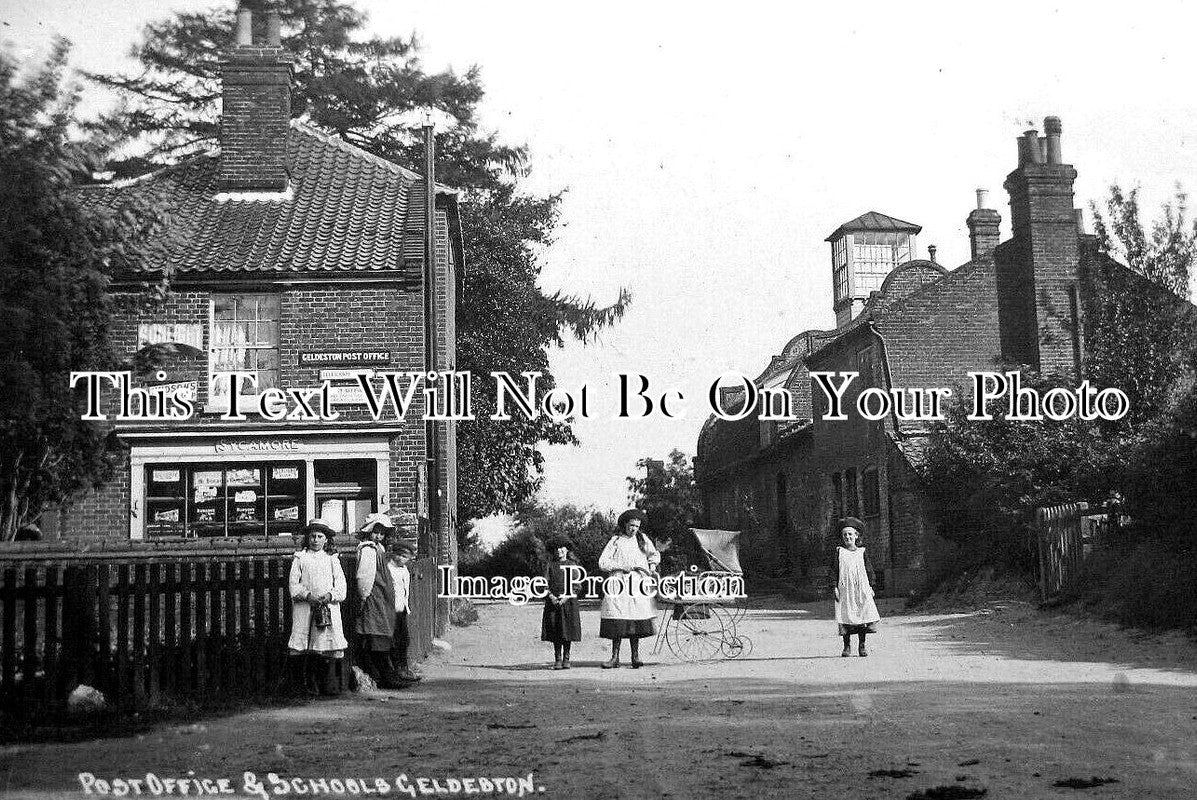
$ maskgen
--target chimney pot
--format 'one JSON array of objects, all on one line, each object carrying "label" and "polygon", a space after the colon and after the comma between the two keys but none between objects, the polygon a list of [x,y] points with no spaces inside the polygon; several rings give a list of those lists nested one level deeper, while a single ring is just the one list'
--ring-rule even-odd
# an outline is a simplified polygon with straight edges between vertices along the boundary
[{"label": "chimney pot", "polygon": [[266,23],[266,44],[269,46],[281,46],[281,21],[279,12],[276,7],[271,7],[267,14]]},{"label": "chimney pot", "polygon": [[1051,116],[1045,118],[1044,125],[1046,136],[1046,163],[1056,165],[1063,163],[1062,156],[1061,141],[1062,125],[1059,117]]},{"label": "chimney pot", "polygon": [[1024,132],[1024,138],[1027,143],[1027,150],[1029,157],[1029,163],[1037,164],[1042,162],[1042,154],[1038,132],[1033,129]]},{"label": "chimney pot", "polygon": [[987,208],[988,198],[988,190],[983,188],[977,188],[976,193],[977,209],[983,209]]},{"label": "chimney pot", "polygon": [[235,41],[235,46],[252,46],[252,13],[249,8],[241,7],[237,10]]},{"label": "chimney pot", "polygon": [[929,259],[934,265],[936,262],[936,255],[937,249],[936,245],[932,244],[928,246]]}]

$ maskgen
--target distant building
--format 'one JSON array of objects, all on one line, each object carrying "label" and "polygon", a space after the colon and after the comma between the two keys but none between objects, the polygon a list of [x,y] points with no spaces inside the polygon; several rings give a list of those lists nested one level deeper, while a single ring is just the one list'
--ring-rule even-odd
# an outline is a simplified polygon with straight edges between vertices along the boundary
[{"label": "distant building", "polygon": [[[369,512],[389,509],[409,536],[421,535],[421,553],[446,561],[455,558],[456,446],[452,422],[426,423],[420,392],[405,419],[372,419],[349,372],[360,369],[402,371],[455,368],[454,308],[463,255],[456,192],[432,182],[430,170],[411,171],[290,119],[291,60],[277,39],[277,18],[265,43],[252,44],[246,17],[238,42],[223,55],[220,153],[198,155],[139,179],[85,189],[89,202],[111,203],[133,193],[158,192],[169,204],[173,219],[152,264],[113,283],[113,292],[130,297],[168,267],[175,272],[170,293],[162,304],[123,304],[111,334],[117,350],[129,355],[149,345],[170,343],[175,349],[161,377],[138,384],[182,386],[195,400],[198,412],[185,422],[119,422],[114,431],[128,448],[116,478],[60,512],[46,515],[68,540],[115,543],[287,544],[308,517],[324,517],[339,531],[354,532]],[[256,411],[259,391],[317,386],[330,378],[337,422],[269,421]],[[241,385],[243,420],[228,421],[231,370],[252,374]]]},{"label": "distant building", "polygon": [[[830,236],[836,330],[808,330],[792,338],[756,380],[757,387],[784,386],[790,394],[798,421],[767,422],[752,415],[737,422],[709,419],[698,437],[696,475],[713,528],[750,528],[760,540],[754,547],[772,554],[769,566],[776,574],[814,585],[820,581],[830,546],[827,536],[834,520],[843,515],[859,516],[868,526],[867,544],[886,592],[905,592],[922,583],[951,546],[940,537],[928,507],[919,472],[927,440],[927,423],[896,420],[867,421],[855,412],[855,399],[865,387],[958,387],[970,371],[992,369],[1001,363],[1028,365],[1042,371],[1079,375],[1086,332],[1083,310],[1090,295],[1111,283],[1142,285],[1145,281],[1098,252],[1096,238],[1085,233],[1073,198],[1074,168],[1062,161],[1060,119],[1047,117],[1044,138],[1032,130],[1018,140],[1019,162],[1004,182],[1010,198],[1013,237],[999,242],[1000,214],[987,206],[986,192],[978,191],[977,207],[968,216],[972,260],[950,271],[931,260],[913,259],[919,226],[871,211],[839,227]],[[812,386],[810,371],[855,371],[860,376],[847,390],[848,421],[827,421],[823,393]],[[1147,286],[1169,302],[1181,302],[1159,287]]]}]

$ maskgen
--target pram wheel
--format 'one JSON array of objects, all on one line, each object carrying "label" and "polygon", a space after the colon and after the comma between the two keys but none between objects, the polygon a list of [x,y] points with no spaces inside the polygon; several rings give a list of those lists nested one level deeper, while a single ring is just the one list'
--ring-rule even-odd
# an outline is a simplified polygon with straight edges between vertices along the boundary
[{"label": "pram wheel", "polygon": [[735,635],[727,637],[721,644],[721,650],[724,656],[731,658],[737,658],[746,656],[751,654],[753,645],[751,640],[748,636]]},{"label": "pram wheel", "polygon": [[694,604],[685,606],[670,620],[666,635],[666,641],[672,653],[679,659],[692,662],[712,660],[720,657],[725,642],[729,636],[734,637],[734,625],[727,611],[720,607],[707,604]]}]

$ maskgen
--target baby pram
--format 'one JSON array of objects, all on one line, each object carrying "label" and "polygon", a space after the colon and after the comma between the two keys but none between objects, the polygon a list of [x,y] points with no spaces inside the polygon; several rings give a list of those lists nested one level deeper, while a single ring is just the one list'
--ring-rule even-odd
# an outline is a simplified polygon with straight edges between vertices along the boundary
[{"label": "baby pram", "polygon": [[660,653],[663,643],[678,659],[692,662],[741,657],[752,651],[752,641],[736,629],[746,614],[747,599],[743,592],[743,573],[739,561],[739,531],[690,529],[712,568],[702,573],[694,565],[685,573],[687,580],[678,579],[676,587],[663,585],[656,595],[662,611],[653,653]]}]

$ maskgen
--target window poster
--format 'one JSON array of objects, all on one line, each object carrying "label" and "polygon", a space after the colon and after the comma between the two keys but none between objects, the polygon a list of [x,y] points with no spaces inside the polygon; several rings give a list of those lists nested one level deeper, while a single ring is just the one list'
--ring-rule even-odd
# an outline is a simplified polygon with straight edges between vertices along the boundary
[{"label": "window poster", "polygon": [[299,510],[297,505],[290,505],[276,508],[273,513],[273,519],[278,520],[298,520],[299,516]]},{"label": "window poster", "polygon": [[152,481],[158,483],[175,483],[179,481],[180,477],[180,470],[160,470],[156,469],[152,471]]},{"label": "window poster", "polygon": [[221,487],[223,484],[223,478],[224,474],[222,470],[198,470],[193,473],[192,480],[193,487]]},{"label": "window poster", "polygon": [[271,473],[272,480],[297,480],[299,477],[299,468],[293,466],[289,467],[273,467]]},{"label": "window poster", "polygon": [[260,470],[254,469],[230,468],[226,473],[228,486],[247,486],[258,485],[260,482]]}]

